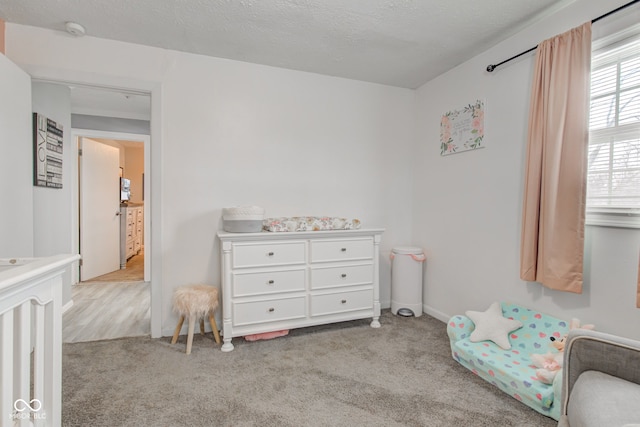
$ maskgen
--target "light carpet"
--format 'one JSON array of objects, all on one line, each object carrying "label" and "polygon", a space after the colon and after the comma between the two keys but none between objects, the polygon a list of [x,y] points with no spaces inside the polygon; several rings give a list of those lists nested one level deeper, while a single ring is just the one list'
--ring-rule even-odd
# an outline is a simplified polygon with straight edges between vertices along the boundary
[{"label": "light carpet", "polygon": [[396,317],[386,310],[381,317],[382,328],[372,329],[365,320],[293,330],[288,336],[267,341],[247,342],[240,338],[234,338],[235,351],[223,354],[213,341],[212,334],[195,336],[191,355],[184,354],[186,336],[181,336],[177,344],[171,346],[169,337],[158,339],[142,337],[83,343],[63,344],[63,426],[368,426],[556,426],[555,421],[536,412],[474,375],[452,359],[445,324],[427,315],[416,318]]}]

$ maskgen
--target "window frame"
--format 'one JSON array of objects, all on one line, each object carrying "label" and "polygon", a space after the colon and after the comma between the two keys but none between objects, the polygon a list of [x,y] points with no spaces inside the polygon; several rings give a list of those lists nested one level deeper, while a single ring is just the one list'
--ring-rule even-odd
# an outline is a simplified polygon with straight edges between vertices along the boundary
[{"label": "window frame", "polygon": [[[586,211],[585,225],[625,228],[640,228],[640,208],[594,207],[590,207],[586,205],[587,201],[585,199]],[[592,47],[592,55],[594,56],[614,49],[621,44],[625,44],[633,40],[640,42],[640,24],[639,24],[593,42]],[[614,95],[618,98],[620,93],[619,84]],[[606,133],[606,128],[601,132]],[[591,108],[589,108],[589,114],[591,114]],[[592,69],[594,68],[592,59]],[[603,65],[596,65],[600,67]]]}]

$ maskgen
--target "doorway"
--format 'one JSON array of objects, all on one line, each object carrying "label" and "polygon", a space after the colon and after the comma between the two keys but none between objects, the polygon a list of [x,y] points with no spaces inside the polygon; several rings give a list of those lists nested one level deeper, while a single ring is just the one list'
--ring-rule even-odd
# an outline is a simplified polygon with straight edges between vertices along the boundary
[{"label": "doorway", "polygon": [[[148,269],[145,269],[144,255],[146,222],[144,214],[145,208],[145,155],[145,136],[109,133],[109,138],[86,137],[86,132],[78,131],[77,141],[78,151],[80,221],[79,232],[80,252],[83,258],[83,262],[80,268],[79,282],[94,281],[148,281]],[[122,190],[126,182],[126,191]]]},{"label": "doorway", "polygon": [[[144,237],[145,253],[145,280],[149,283],[151,298],[150,308],[151,338],[158,338],[162,336],[162,255],[162,231],[160,225],[162,221],[161,199],[162,191],[162,156],[161,149],[163,134],[162,125],[162,83],[142,79],[112,76],[69,69],[62,75],[45,68],[32,71],[32,82],[43,82],[64,85],[72,88],[71,112],[72,116],[72,132],[76,129],[90,129],[113,130],[111,126],[77,125],[73,120],[75,115],[84,115],[88,118],[99,117],[106,120],[113,116],[112,111],[122,111],[122,108],[111,108],[107,105],[100,111],[91,111],[92,101],[84,104],[90,108],[84,111],[77,111],[77,105],[73,99],[74,88],[93,89],[100,92],[97,100],[116,98],[129,100],[136,99],[139,95],[145,98],[147,107],[146,122],[147,132],[140,132],[128,125],[118,131],[152,135],[154,150],[151,146],[151,138],[145,139],[145,203],[148,207],[144,213],[146,228]],[[71,188],[75,189],[70,196],[70,214],[72,219],[71,228],[73,232],[70,236],[72,253],[79,253],[79,242],[77,238],[77,232],[79,225],[79,205],[77,191],[77,163],[71,162]],[[74,267],[71,271],[71,283],[79,283],[79,269]],[[74,305],[72,300],[62,308],[67,310]],[[91,96],[86,98],[91,101]]]},{"label": "doorway", "polygon": [[[144,191],[149,174],[145,174],[150,141],[150,136],[143,135],[90,130],[72,129],[72,138],[78,149],[78,243],[83,262],[78,273],[80,279],[72,288],[73,306],[63,315],[63,342],[92,341],[132,336],[151,335],[150,303],[151,299],[149,259],[145,254],[149,239],[147,227],[150,210],[149,196]],[[128,179],[130,190],[125,198],[121,191],[121,181]]]},{"label": "doorway", "polygon": [[[63,315],[63,342],[90,341],[151,334],[151,300],[152,288],[150,262],[152,249],[150,245],[151,228],[150,224],[152,195],[150,190],[150,133],[151,99],[149,93],[81,85],[71,85],[71,132],[72,146],[77,149],[74,201],[74,245],[82,256],[82,263],[76,271],[71,291],[72,305]],[[129,197],[124,197],[121,188],[125,180],[130,187]]]}]

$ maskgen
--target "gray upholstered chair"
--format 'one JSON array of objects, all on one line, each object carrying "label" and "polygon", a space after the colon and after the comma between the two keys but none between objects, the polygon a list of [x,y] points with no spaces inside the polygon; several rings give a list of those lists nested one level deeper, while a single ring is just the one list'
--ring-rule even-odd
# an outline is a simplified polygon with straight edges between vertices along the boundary
[{"label": "gray upholstered chair", "polygon": [[562,393],[562,406],[559,427],[618,426],[640,426],[640,342],[596,331],[576,329],[569,333],[565,346]]}]

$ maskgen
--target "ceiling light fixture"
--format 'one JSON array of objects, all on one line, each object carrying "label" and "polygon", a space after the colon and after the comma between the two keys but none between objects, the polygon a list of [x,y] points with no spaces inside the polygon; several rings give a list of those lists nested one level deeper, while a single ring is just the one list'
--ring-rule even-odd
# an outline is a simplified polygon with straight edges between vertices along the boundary
[{"label": "ceiling light fixture", "polygon": [[66,30],[67,32],[72,35],[78,37],[85,35],[85,28],[81,25],[77,23],[73,22],[68,22],[65,24]]}]

